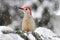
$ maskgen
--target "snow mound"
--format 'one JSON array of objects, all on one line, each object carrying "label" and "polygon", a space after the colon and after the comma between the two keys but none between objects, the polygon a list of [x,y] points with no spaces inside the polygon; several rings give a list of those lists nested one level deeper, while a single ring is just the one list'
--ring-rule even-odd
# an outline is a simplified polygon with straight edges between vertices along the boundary
[{"label": "snow mound", "polygon": [[[2,34],[2,31],[0,34],[0,40],[27,40],[25,39],[34,40],[60,40],[60,37],[56,34],[54,33],[49,29],[41,27],[37,27],[39,28],[35,28],[37,29],[33,32],[27,33],[29,34],[22,32],[24,33],[19,34],[15,33],[17,34],[14,33]],[[5,30],[7,28],[9,28],[6,30],[13,30],[8,27],[4,28],[6,27],[5,26],[1,26],[3,27],[0,27],[0,30],[4,29]]]},{"label": "snow mound", "polygon": [[34,31],[39,34],[41,37],[41,38],[45,40],[45,39],[48,40],[60,40],[60,39],[57,34],[54,33],[49,29],[41,27],[38,28]]},{"label": "snow mound", "polygon": [[8,26],[0,26],[0,31],[10,30],[11,31],[15,31],[13,29]]},{"label": "snow mound", "polygon": [[20,35],[15,34],[0,34],[0,40],[25,40],[23,39],[19,36]]}]

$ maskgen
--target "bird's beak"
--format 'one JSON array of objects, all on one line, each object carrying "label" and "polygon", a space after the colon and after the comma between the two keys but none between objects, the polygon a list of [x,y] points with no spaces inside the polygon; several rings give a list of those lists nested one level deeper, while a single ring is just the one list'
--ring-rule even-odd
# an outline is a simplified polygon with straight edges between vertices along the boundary
[{"label": "bird's beak", "polygon": [[20,8],[19,6],[19,9],[24,10],[24,8]]}]

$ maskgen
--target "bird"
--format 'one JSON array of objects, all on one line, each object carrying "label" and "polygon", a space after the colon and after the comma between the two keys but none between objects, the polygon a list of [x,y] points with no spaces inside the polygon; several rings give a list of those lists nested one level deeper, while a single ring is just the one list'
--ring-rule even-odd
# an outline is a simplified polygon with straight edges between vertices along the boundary
[{"label": "bird", "polygon": [[19,9],[21,9],[23,11],[24,15],[22,22],[22,29],[23,31],[28,33],[29,32],[33,32],[35,30],[36,26],[35,22],[32,15],[32,11],[30,7],[28,6],[24,6],[21,8],[20,6]]}]

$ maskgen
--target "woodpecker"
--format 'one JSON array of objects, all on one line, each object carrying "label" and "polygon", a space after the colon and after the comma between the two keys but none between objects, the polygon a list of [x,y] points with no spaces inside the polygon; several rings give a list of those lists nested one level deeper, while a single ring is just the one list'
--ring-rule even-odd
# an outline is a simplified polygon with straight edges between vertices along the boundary
[{"label": "woodpecker", "polygon": [[22,23],[22,30],[25,32],[33,32],[35,29],[35,25],[36,27],[35,22],[32,16],[32,11],[30,7],[29,6],[25,6],[22,8],[19,7],[19,9],[21,9],[23,11],[24,15]]}]

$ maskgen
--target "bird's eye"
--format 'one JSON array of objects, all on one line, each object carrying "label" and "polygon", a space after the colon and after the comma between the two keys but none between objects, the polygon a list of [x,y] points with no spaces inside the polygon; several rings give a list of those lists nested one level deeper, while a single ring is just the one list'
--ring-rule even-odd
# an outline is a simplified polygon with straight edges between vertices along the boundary
[{"label": "bird's eye", "polygon": [[27,10],[26,8],[25,10]]}]

